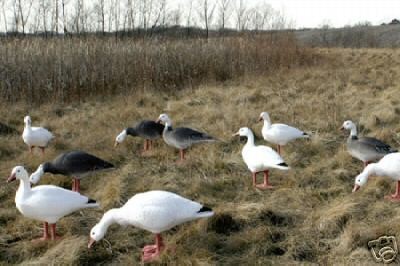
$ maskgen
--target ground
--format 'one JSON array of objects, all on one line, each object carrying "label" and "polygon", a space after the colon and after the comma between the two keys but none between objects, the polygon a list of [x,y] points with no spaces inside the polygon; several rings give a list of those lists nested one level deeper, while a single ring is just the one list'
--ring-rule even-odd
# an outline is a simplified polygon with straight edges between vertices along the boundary
[{"label": "ground", "polygon": [[[315,67],[284,69],[262,77],[248,77],[224,83],[209,84],[172,93],[139,90],[128,95],[121,95],[60,106],[50,103],[36,108],[25,104],[5,105],[0,106],[1,122],[18,130],[18,134],[0,134],[0,172],[4,179],[15,165],[24,165],[31,173],[43,160],[49,160],[64,150],[82,149],[114,163],[118,169],[84,179],[81,185],[81,192],[100,202],[101,208],[82,210],[60,220],[58,226],[62,239],[54,243],[32,244],[31,240],[41,234],[41,222],[25,219],[15,208],[14,199],[17,183],[3,184],[0,188],[0,264],[33,264],[134,265],[139,263],[141,248],[154,240],[150,233],[131,227],[111,226],[104,240],[87,250],[88,233],[107,209],[120,206],[136,193],[156,189],[172,191],[211,207],[216,213],[214,217],[184,224],[164,234],[166,245],[173,247],[160,258],[160,264],[185,265],[375,265],[366,243],[383,235],[394,235],[400,242],[400,204],[384,200],[384,196],[394,192],[395,183],[386,178],[373,178],[358,193],[351,193],[355,177],[363,168],[362,163],[348,156],[344,145],[347,135],[338,130],[344,120],[350,119],[357,123],[362,135],[375,136],[395,147],[399,147],[400,51],[387,49],[375,50],[322,49],[316,51],[327,59]],[[311,140],[298,140],[284,147],[282,156],[292,169],[288,171],[271,170],[270,181],[275,189],[262,191],[253,188],[250,174],[242,160],[240,152],[244,142],[230,136],[240,127],[249,126],[259,137],[262,125],[256,121],[261,111],[268,111],[273,122],[281,122],[295,126],[311,134]],[[150,154],[141,157],[142,139],[130,138],[117,148],[113,148],[114,139],[122,129],[141,119],[155,119],[163,112],[168,113],[176,126],[187,126],[205,131],[219,139],[219,143],[199,145],[189,150],[186,164],[177,165],[178,153],[159,140]],[[42,159],[39,150],[31,156],[22,140],[23,116],[30,114],[34,125],[44,125],[57,135]],[[46,175],[39,184],[53,184],[70,188],[71,178]],[[258,137],[257,144],[271,145]]]}]

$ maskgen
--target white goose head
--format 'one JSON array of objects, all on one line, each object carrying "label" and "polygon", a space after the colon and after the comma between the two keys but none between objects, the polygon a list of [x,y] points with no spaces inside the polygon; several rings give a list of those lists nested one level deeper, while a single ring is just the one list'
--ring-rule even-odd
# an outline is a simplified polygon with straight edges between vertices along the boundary
[{"label": "white goose head", "polygon": [[42,164],[40,165],[39,165],[38,169],[30,175],[29,179],[32,184],[37,184],[40,180],[42,176],[44,173],[44,165]]},{"label": "white goose head", "polygon": [[114,146],[116,147],[125,140],[127,136],[127,132],[125,128],[116,138],[115,140],[115,144]]},{"label": "white goose head", "polygon": [[347,120],[346,122],[345,120],[341,128],[343,130],[351,130],[357,127],[355,125],[351,120]]},{"label": "white goose head", "polygon": [[268,113],[269,112],[261,112],[260,116],[259,117],[259,121],[265,121],[270,122],[270,117]]},{"label": "white goose head", "polygon": [[369,176],[376,174],[376,163],[372,163],[367,166],[364,169],[360,174],[356,176],[353,191],[354,192],[358,191],[359,189],[367,183]]},{"label": "white goose head", "polygon": [[7,183],[10,182],[17,180],[15,179],[26,181],[30,180],[29,179],[28,173],[26,170],[23,166],[17,166],[13,168],[10,176],[8,177],[7,182]]},{"label": "white goose head", "polygon": [[27,126],[31,126],[32,120],[31,122],[31,117],[29,116],[25,116],[24,119],[24,124]]},{"label": "white goose head", "polygon": [[171,120],[167,114],[163,113],[164,114],[160,114],[156,122],[163,122],[164,124],[168,124],[168,126],[171,126],[172,124]]},{"label": "white goose head", "polygon": [[105,232],[106,234],[106,229],[105,227],[100,225],[101,224],[97,224],[91,229],[90,234],[90,239],[88,244],[88,248],[91,248],[94,243],[99,241],[104,238]]}]

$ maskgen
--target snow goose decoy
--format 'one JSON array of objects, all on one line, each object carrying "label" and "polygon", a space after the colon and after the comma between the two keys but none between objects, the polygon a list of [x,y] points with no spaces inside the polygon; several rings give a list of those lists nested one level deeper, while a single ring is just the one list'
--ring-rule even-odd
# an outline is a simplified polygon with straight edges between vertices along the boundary
[{"label": "snow goose decoy", "polygon": [[43,154],[50,141],[50,140],[54,138],[53,134],[46,129],[42,127],[33,127],[31,126],[32,122],[30,116],[25,116],[24,121],[25,124],[22,136],[24,142],[28,145],[31,154],[34,147],[38,147],[41,149],[42,153]]},{"label": "snow goose decoy", "polygon": [[172,124],[171,120],[167,114],[161,114],[156,122],[162,121],[165,125],[163,132],[163,138],[165,142],[169,145],[179,149],[180,153],[180,159],[181,163],[184,160],[185,150],[194,144],[198,143],[209,142],[213,142],[217,140],[210,135],[186,127],[172,128]]},{"label": "snow goose decoy", "polygon": [[390,153],[397,152],[387,144],[375,138],[369,137],[358,137],[357,132],[356,125],[352,121],[348,120],[342,124],[341,130],[350,130],[350,134],[347,140],[347,149],[350,155],[360,160],[364,163],[364,166],[367,166],[370,162],[375,161],[380,159],[384,156]]},{"label": "snow goose decoy", "polygon": [[140,122],[139,122],[133,127],[129,127],[125,129],[116,137],[115,142],[115,147],[117,146],[125,140],[128,135],[134,136],[138,136],[145,139],[144,148],[144,152],[150,150],[152,145],[152,141],[157,139],[161,137],[164,127],[163,125],[154,121],[148,120],[144,120]]},{"label": "snow goose decoy", "polygon": [[277,152],[281,155],[281,146],[285,145],[289,142],[299,138],[309,138],[310,136],[306,133],[294,127],[284,124],[276,123],[278,124],[272,124],[268,112],[262,112],[259,117],[259,121],[264,121],[264,124],[262,128],[262,135],[265,140],[269,142],[277,145]]},{"label": "snow goose decoy", "polygon": [[205,207],[198,203],[187,199],[173,193],[165,191],[149,191],[144,193],[139,193],[134,196],[120,208],[112,209],[105,213],[99,223],[92,228],[90,234],[90,240],[88,244],[88,249],[97,241],[101,240],[104,236],[109,226],[114,223],[122,225],[132,225],[151,232],[155,235],[155,244],[146,246],[142,249],[142,261],[147,262],[156,259],[164,248],[164,245],[160,233],[170,229],[178,225],[189,221],[212,216],[214,213],[210,208]]},{"label": "snow goose decoy", "polygon": [[44,222],[44,226],[43,236],[40,240],[49,240],[49,223],[51,227],[51,239],[54,240],[57,238],[56,231],[56,222],[61,218],[73,212],[84,208],[95,207],[99,206],[96,201],[89,198],[78,193],[55,186],[49,185],[43,185],[32,188],[29,179],[28,173],[23,166],[17,166],[12,169],[11,176],[7,179],[7,182],[11,182],[17,179],[21,182],[16,193],[15,201],[17,209],[26,217]]},{"label": "snow goose decoy", "polygon": [[61,154],[51,161],[41,164],[35,172],[31,174],[30,179],[31,183],[35,184],[38,183],[42,175],[45,173],[59,174],[73,177],[72,191],[80,192],[80,179],[95,172],[114,168],[113,164],[103,160],[93,155],[87,153],[83,151],[70,151]]},{"label": "snow goose decoy", "polygon": [[[274,168],[288,171],[289,167],[284,161],[278,153],[271,148],[267,146],[256,146],[254,143],[254,136],[252,130],[246,127],[243,127],[236,133],[232,136],[238,136],[247,137],[247,142],[242,150],[242,157],[248,168],[252,172],[253,186],[262,189],[268,189],[273,187],[269,183],[269,169]],[[256,179],[256,175],[260,172],[264,172],[264,180],[263,184],[257,184]]]},{"label": "snow goose decoy", "polygon": [[391,153],[384,156],[379,162],[375,163],[368,164],[364,169],[355,179],[355,184],[353,190],[354,193],[367,183],[369,176],[375,175],[378,176],[384,176],[389,177],[394,180],[397,181],[396,190],[395,194],[387,196],[384,198],[394,201],[400,201],[400,152]]}]

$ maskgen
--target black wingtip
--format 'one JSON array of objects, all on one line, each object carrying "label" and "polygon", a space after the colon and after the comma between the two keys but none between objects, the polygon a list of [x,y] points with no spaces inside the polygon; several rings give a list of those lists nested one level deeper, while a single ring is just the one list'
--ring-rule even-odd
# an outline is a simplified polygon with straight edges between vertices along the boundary
[{"label": "black wingtip", "polygon": [[210,212],[213,210],[211,208],[204,206],[198,211],[198,213],[205,212]]},{"label": "black wingtip", "polygon": [[97,203],[96,200],[92,199],[89,198],[87,203],[89,204],[92,203]]},{"label": "black wingtip", "polygon": [[309,134],[305,132],[303,132],[304,137],[305,136],[309,136]]},{"label": "black wingtip", "polygon": [[289,167],[285,162],[283,162],[281,163],[277,164],[280,166]]}]

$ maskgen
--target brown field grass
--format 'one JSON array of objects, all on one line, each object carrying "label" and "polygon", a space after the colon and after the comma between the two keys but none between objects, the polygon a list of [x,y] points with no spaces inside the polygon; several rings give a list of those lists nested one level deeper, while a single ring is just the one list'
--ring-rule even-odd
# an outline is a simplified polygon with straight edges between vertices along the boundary
[{"label": "brown field grass", "polygon": [[[214,85],[204,85],[197,89],[163,92],[142,90],[119,96],[90,99],[82,103],[72,103],[59,107],[49,104],[34,109],[27,104],[9,104],[0,106],[1,121],[22,131],[24,115],[31,114],[34,125],[45,125],[57,135],[44,158],[49,159],[64,150],[79,148],[98,155],[115,163],[117,170],[85,179],[82,183],[82,193],[98,200],[102,208],[80,211],[61,220],[58,226],[63,239],[55,243],[33,244],[29,241],[41,233],[40,223],[24,218],[16,209],[14,203],[15,183],[0,186],[0,263],[32,265],[137,265],[140,259],[140,251],[144,244],[154,241],[150,233],[131,227],[112,226],[104,239],[91,250],[86,249],[89,230],[109,208],[120,206],[136,193],[153,189],[169,190],[211,206],[217,214],[212,218],[185,224],[164,234],[167,244],[175,247],[175,252],[166,252],[159,260],[162,265],[375,265],[366,243],[383,235],[394,235],[400,241],[400,210],[397,204],[385,201],[383,197],[394,189],[394,183],[387,179],[373,178],[358,194],[351,194],[354,178],[362,168],[362,164],[348,156],[343,145],[346,136],[337,130],[345,119],[351,119],[358,123],[362,134],[376,136],[397,147],[400,140],[398,119],[400,92],[400,50],[355,50],[334,49],[315,51],[328,60],[316,66],[287,68],[262,76],[249,76]],[[242,126],[250,126],[260,136],[261,125],[256,122],[260,111],[268,111],[273,121],[287,123],[313,133],[311,141],[299,140],[285,147],[283,156],[292,169],[288,172],[271,171],[271,182],[276,188],[269,191],[258,191],[251,186],[250,174],[242,161],[240,153],[243,143],[230,135]],[[176,125],[185,125],[206,131],[224,141],[216,144],[199,145],[188,152],[188,161],[184,166],[176,165],[177,153],[159,140],[151,156],[139,157],[142,140],[130,138],[116,150],[112,148],[114,137],[125,127],[142,118],[157,118],[161,112],[168,112]],[[16,164],[23,164],[32,172],[42,160],[41,155],[30,156],[19,134],[0,136],[0,172],[5,178]],[[50,183],[70,188],[70,178],[46,175],[39,184]]]}]

